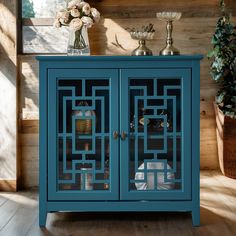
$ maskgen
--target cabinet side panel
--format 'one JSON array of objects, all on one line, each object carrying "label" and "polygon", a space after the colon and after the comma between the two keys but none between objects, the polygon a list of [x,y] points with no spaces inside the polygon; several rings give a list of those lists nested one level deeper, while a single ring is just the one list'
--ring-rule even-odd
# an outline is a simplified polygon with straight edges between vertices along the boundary
[{"label": "cabinet side panel", "polygon": [[39,105],[40,113],[40,124],[39,145],[39,169],[40,167],[39,176],[39,183],[40,181],[39,190],[39,225],[41,226],[45,226],[46,217],[47,211],[47,66],[44,62],[40,62],[40,68],[39,75],[40,81],[39,85],[40,97],[40,107]]},{"label": "cabinet side panel", "polygon": [[193,204],[192,215],[193,225],[197,227],[200,223],[200,190],[199,192],[200,186],[200,65],[199,61],[195,61],[191,64],[193,64],[192,71],[192,133],[192,187],[192,200]]}]

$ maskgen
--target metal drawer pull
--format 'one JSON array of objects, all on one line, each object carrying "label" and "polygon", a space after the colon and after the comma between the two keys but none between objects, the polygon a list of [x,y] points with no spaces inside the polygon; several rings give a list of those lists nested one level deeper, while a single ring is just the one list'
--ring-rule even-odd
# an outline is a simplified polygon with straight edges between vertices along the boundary
[{"label": "metal drawer pull", "polygon": [[119,136],[119,132],[118,131],[114,131],[113,134],[113,138],[116,140]]},{"label": "metal drawer pull", "polygon": [[124,142],[125,138],[126,140],[127,134],[126,132],[122,131],[121,136],[121,138]]}]

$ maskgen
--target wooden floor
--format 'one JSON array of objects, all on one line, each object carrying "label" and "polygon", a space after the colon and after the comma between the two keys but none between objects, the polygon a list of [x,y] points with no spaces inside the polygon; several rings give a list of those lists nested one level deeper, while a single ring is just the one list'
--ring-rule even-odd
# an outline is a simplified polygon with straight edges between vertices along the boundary
[{"label": "wooden floor", "polygon": [[37,191],[29,191],[14,193],[0,193],[0,236],[36,236],[40,235],[73,236],[148,236],[170,236],[201,235],[212,236],[236,236],[236,181],[225,177],[216,171],[203,171],[201,174],[201,227],[192,228],[191,215],[188,213],[97,213],[54,213],[48,214],[47,227],[41,230],[38,226],[38,196]]}]

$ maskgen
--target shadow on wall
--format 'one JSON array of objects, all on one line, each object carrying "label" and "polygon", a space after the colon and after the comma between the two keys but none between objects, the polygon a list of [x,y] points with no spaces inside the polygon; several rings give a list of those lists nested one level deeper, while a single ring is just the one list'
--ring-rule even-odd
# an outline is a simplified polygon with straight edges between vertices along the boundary
[{"label": "shadow on wall", "polygon": [[[91,51],[92,55],[131,55],[132,50],[138,47],[138,41],[131,39],[129,32],[125,30],[125,28],[134,26],[140,28],[144,25],[148,25],[149,23],[153,22],[153,19],[141,19],[143,18],[136,19],[135,23],[131,23],[129,18],[117,19],[112,19],[101,17],[99,24],[95,24],[89,32],[89,36]],[[156,42],[157,37],[153,41],[148,43],[148,45],[154,46],[154,42]]]},{"label": "shadow on wall", "polygon": [[[0,42],[0,79],[4,74],[4,77],[8,79],[12,84],[12,85],[16,87],[16,63],[15,65],[16,57],[14,56],[12,57],[8,55],[2,45],[1,40]],[[0,30],[1,32],[1,28]]]},{"label": "shadow on wall", "polygon": [[19,96],[20,100],[19,103],[20,109],[19,111],[21,115],[20,119],[29,119],[33,120],[38,119],[39,113],[38,115],[39,109],[39,88],[38,67],[38,63],[34,57],[30,56],[20,56],[19,59],[19,63],[18,74],[20,83],[19,86]]},{"label": "shadow on wall", "polygon": [[[16,78],[15,74],[16,70],[16,36],[14,30],[13,31],[11,27],[15,27],[15,25],[13,25],[16,20],[15,21],[14,9],[11,8],[0,3],[0,13],[1,11],[0,18],[0,71],[2,75],[3,73],[5,77],[8,78],[11,83],[15,86],[16,86]],[[13,23],[9,24],[9,22],[10,21]]]}]

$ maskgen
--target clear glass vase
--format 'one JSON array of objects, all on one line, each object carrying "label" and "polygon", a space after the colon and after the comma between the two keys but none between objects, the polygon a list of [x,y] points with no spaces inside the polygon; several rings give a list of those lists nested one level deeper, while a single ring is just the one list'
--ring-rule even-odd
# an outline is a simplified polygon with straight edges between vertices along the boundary
[{"label": "clear glass vase", "polygon": [[90,49],[88,36],[87,27],[85,26],[83,26],[80,30],[74,31],[70,29],[69,30],[69,38],[68,43],[67,54],[71,56],[85,55],[90,55]]}]

